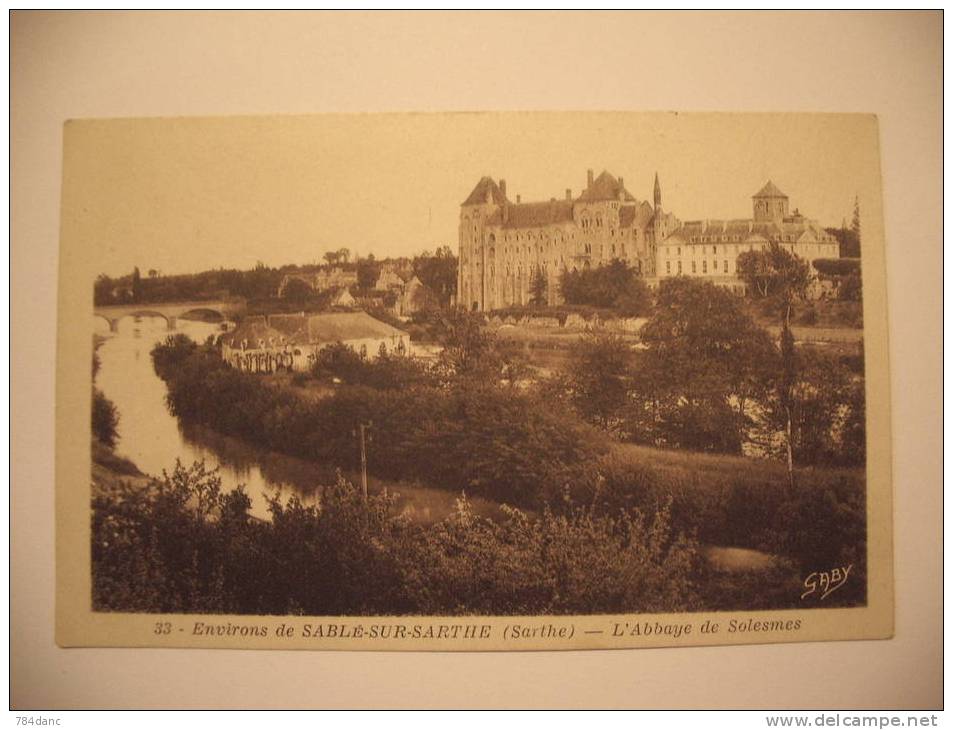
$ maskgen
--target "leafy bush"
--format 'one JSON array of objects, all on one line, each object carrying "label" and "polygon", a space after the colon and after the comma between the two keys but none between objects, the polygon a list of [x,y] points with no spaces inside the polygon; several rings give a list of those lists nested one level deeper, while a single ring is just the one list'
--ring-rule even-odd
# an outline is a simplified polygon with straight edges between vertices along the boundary
[{"label": "leafy bush", "polygon": [[[640,459],[638,447],[621,447],[595,462],[589,481],[578,481],[571,498],[577,503],[588,504],[603,514],[637,511],[650,516],[667,508],[672,530],[698,540],[702,544],[740,547],[774,554],[793,562],[802,578],[813,571],[853,563],[858,577],[837,600],[861,602],[865,599],[866,519],[864,477],[850,470],[799,470],[796,489],[790,490],[781,464],[746,459],[651,451]],[[664,454],[669,463],[659,463]]]},{"label": "leafy bush", "polygon": [[147,490],[117,489],[94,500],[92,538],[94,608],[109,611],[338,615],[408,614],[575,614],[689,610],[697,605],[693,576],[699,567],[694,543],[674,534],[663,511],[649,525],[639,515],[595,516],[582,508],[560,516],[547,511],[536,518],[514,509],[497,522],[474,517],[464,497],[449,519],[429,527],[415,525],[396,514],[394,497],[385,494],[365,498],[345,481],[321,489],[321,508],[304,507],[295,499],[271,502],[271,522],[249,520],[247,497],[239,490],[223,494],[218,477],[200,465],[178,466]]},{"label": "leafy bush", "polygon": [[388,360],[369,369],[363,384],[343,385],[319,403],[302,397],[285,388],[273,387],[254,375],[228,368],[210,347],[186,347],[173,337],[152,351],[157,371],[167,381],[169,410],[186,422],[200,423],[268,449],[348,469],[358,465],[354,434],[358,424],[371,422],[368,471],[388,479],[415,479],[440,488],[467,491],[513,504],[538,506],[551,497],[551,485],[565,482],[579,467],[604,449],[597,435],[568,411],[537,400],[535,395],[476,376],[484,372],[474,359],[475,345],[469,341],[456,355],[467,374],[440,388],[418,371],[406,372],[400,368],[413,367]]},{"label": "leafy bush", "polygon": [[356,385],[364,385],[379,389],[408,387],[414,385],[434,384],[435,379],[424,362],[413,357],[397,355],[383,351],[373,360],[358,352],[352,347],[339,342],[328,346],[319,351],[311,371],[314,376],[320,378],[335,378],[344,383]]},{"label": "leafy bush", "polygon": [[119,414],[114,404],[98,389],[94,387],[92,405],[92,435],[105,445],[111,448],[115,446],[118,435]]}]

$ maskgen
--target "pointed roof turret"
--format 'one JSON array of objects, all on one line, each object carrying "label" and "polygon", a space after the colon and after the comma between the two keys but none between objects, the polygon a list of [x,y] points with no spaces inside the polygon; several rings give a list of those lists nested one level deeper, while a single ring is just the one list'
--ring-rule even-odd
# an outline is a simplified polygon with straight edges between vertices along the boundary
[{"label": "pointed roof turret", "polygon": [[657,170],[655,174],[654,189],[654,204],[657,209],[661,206],[661,191],[659,179]]},{"label": "pointed roof turret", "polygon": [[787,198],[788,196],[781,191],[771,180],[768,180],[766,184],[759,190],[760,191],[751,197],[756,198],[765,197],[780,198]]},{"label": "pointed roof turret", "polygon": [[507,202],[506,196],[504,191],[490,176],[484,176],[477,184],[467,198],[462,204],[463,206],[474,205],[482,205],[491,202],[497,205],[502,205]]}]

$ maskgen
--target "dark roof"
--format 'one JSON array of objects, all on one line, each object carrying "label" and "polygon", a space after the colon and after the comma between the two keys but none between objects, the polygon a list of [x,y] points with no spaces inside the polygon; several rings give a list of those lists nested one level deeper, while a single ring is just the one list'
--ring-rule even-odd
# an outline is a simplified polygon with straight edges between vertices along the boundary
[{"label": "dark roof", "polygon": [[691,237],[738,236],[743,241],[756,236],[771,240],[778,236],[788,236],[795,235],[799,237],[809,232],[817,241],[828,242],[832,237],[822,228],[818,222],[799,215],[787,217],[779,221],[757,221],[750,219],[687,221],[671,234],[689,242]]},{"label": "dark roof", "polygon": [[540,227],[552,224],[571,222],[573,218],[573,201],[561,200],[554,201],[513,204],[508,204],[507,208],[506,221],[502,210],[495,211],[486,222],[490,225],[497,225],[506,228],[519,228]]},{"label": "dark roof", "polygon": [[775,197],[785,198],[789,197],[777,188],[772,181],[768,180],[768,182],[763,186],[761,190],[752,197]]},{"label": "dark roof", "polygon": [[462,205],[479,205],[487,203],[487,191],[489,191],[492,197],[492,202],[498,205],[502,205],[507,200],[499,186],[493,179],[488,176],[484,176],[477,184]]},{"label": "dark roof", "polygon": [[238,345],[245,339],[256,344],[261,339],[268,340],[273,338],[275,343],[302,344],[320,344],[363,339],[377,339],[394,336],[402,336],[408,334],[363,312],[347,312],[343,313],[302,314],[277,314],[266,317],[247,317],[240,326],[223,338],[224,343],[230,346]]},{"label": "dark roof", "polygon": [[654,208],[646,202],[643,202],[636,206],[621,206],[619,211],[620,221],[620,227],[625,228],[636,228],[643,229],[651,222],[654,216]]},{"label": "dark roof", "polygon": [[223,342],[229,346],[239,346],[243,339],[254,345],[260,340],[272,340],[276,342],[285,337],[284,333],[270,326],[265,316],[250,316],[245,318],[235,330],[223,336]]},{"label": "dark roof", "polygon": [[579,202],[592,202],[608,200],[618,200],[620,191],[624,193],[624,200],[628,202],[634,202],[637,200],[629,192],[625,190],[616,178],[606,171],[603,171],[581,194],[577,199]]}]

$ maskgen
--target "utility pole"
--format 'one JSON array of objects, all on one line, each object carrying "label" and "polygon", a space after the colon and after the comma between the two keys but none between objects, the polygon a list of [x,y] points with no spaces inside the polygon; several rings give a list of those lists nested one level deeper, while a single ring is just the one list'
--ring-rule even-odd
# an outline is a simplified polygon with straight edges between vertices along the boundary
[{"label": "utility pole", "polygon": [[365,432],[372,424],[372,422],[359,424],[360,451],[361,461],[361,469],[362,491],[363,497],[366,502],[368,497],[367,474],[367,465],[365,439]]}]

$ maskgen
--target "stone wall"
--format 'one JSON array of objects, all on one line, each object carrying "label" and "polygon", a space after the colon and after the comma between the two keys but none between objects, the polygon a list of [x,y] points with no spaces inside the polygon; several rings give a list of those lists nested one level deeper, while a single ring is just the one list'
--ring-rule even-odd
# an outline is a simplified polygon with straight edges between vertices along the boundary
[{"label": "stone wall", "polygon": [[596,315],[588,317],[575,313],[568,314],[563,323],[557,317],[527,315],[518,318],[511,315],[502,318],[497,315],[491,316],[488,321],[489,326],[495,329],[506,325],[550,329],[560,329],[567,332],[599,332],[614,333],[622,335],[638,335],[643,325],[647,322],[647,318],[638,317],[628,318],[623,317],[603,319]]}]

